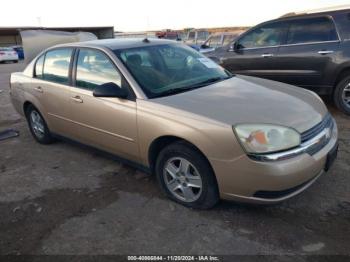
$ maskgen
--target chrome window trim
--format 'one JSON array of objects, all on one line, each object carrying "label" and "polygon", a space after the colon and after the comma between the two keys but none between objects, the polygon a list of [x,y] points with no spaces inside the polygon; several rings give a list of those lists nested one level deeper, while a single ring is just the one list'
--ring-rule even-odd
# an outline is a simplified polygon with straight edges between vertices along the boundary
[{"label": "chrome window trim", "polygon": [[329,43],[333,43],[340,42],[340,40],[331,40],[329,41],[321,41],[313,42],[301,43],[291,44],[287,44],[281,45],[281,47],[290,46],[308,45],[315,44]]},{"label": "chrome window trim", "polygon": [[273,46],[256,47],[252,48],[243,48],[239,50],[251,50],[267,48],[276,48],[283,47],[294,46],[305,45],[318,44],[327,43],[331,43],[342,42],[339,40],[331,40],[329,41],[325,41],[311,42],[303,43],[289,44],[285,44]]},{"label": "chrome window trim", "polygon": [[315,146],[322,143],[327,144],[331,139],[333,133],[336,126],[334,122],[334,119],[332,119],[333,122],[332,129],[328,128],[328,127],[322,130],[321,132],[311,139],[301,144],[297,147],[293,149],[281,152],[276,153],[264,154],[248,154],[248,156],[255,160],[260,161],[275,161],[288,159],[308,152],[310,150]]},{"label": "chrome window trim", "polygon": [[239,51],[242,50],[254,50],[258,49],[271,48],[276,48],[282,46],[280,45],[275,45],[273,46],[268,46],[258,47],[244,48],[239,49]]}]

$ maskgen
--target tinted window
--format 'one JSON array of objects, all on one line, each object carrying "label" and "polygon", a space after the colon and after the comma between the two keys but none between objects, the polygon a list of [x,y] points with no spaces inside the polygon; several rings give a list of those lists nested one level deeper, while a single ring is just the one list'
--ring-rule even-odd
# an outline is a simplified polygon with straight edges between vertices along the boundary
[{"label": "tinted window", "polygon": [[273,24],[269,24],[263,25],[249,32],[238,41],[238,47],[241,48],[250,48],[263,47],[280,45],[282,41],[282,37],[284,32],[285,32],[285,27],[283,23],[271,23]]},{"label": "tinted window", "polygon": [[97,86],[103,84],[112,82],[117,84],[118,86],[122,86],[121,81],[121,76],[107,56],[100,51],[87,49],[81,49],[79,52],[78,57],[76,77],[76,86],[82,88],[89,90],[93,90]]},{"label": "tinted window", "polygon": [[42,79],[43,77],[43,68],[45,56],[46,55],[42,55],[37,61],[35,67],[35,77],[38,78]]},{"label": "tinted window", "polygon": [[59,49],[50,51],[46,52],[44,67],[43,79],[50,81],[51,81],[62,84],[68,84],[69,82],[69,70],[72,51],[72,49]]},{"label": "tinted window", "polygon": [[319,42],[337,40],[337,36],[335,28],[333,22],[329,19],[325,17],[318,18],[306,19],[291,22],[287,40],[287,44],[293,44],[313,42]]},{"label": "tinted window", "polygon": [[350,13],[338,13],[340,14],[336,14],[333,16],[334,18],[337,22],[337,24],[339,32],[344,40],[349,40],[350,38]]}]

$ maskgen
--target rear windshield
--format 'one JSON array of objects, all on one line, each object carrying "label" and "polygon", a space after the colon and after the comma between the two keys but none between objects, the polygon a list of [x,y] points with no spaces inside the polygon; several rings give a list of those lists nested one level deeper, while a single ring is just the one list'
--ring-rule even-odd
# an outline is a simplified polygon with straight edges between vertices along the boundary
[{"label": "rear windshield", "polygon": [[0,47],[0,51],[14,51],[14,49],[12,48],[8,48]]}]

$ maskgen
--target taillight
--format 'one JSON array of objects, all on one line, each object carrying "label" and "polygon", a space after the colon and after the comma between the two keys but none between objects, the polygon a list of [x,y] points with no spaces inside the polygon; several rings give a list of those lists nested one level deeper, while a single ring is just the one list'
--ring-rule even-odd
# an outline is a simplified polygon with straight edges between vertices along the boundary
[{"label": "taillight", "polygon": [[0,52],[0,55],[5,55],[5,52]]}]

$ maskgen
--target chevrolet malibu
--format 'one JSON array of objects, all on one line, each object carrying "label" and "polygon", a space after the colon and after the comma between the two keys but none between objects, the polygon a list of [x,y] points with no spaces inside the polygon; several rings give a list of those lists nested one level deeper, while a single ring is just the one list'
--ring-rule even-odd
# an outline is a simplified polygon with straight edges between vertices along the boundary
[{"label": "chevrolet malibu", "polygon": [[126,39],[122,40],[101,40],[61,45],[50,48],[38,55],[23,72],[11,74],[11,97],[14,106],[19,113],[26,117],[32,135],[39,143],[48,144],[58,137],[65,137],[110,153],[156,175],[160,187],[168,197],[188,207],[199,208],[209,208],[215,205],[220,198],[245,202],[262,203],[274,203],[282,201],[298,194],[310,186],[323,173],[327,171],[336,157],[338,147],[336,123],[321,100],[315,93],[292,86],[264,79],[231,74],[193,49],[182,44],[165,40]]}]

